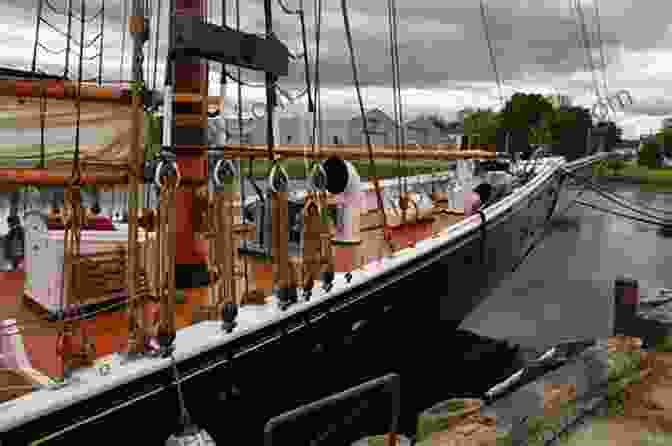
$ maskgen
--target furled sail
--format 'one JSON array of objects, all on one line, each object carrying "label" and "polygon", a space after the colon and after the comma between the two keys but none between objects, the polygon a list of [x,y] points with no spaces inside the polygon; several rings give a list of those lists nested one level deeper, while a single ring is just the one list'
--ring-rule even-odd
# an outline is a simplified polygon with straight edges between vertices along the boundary
[{"label": "furled sail", "polygon": [[[42,155],[41,145],[44,140],[44,155],[47,168],[70,170],[75,147],[75,138],[77,123],[77,111],[72,89],[66,81],[44,81],[46,97],[41,97],[42,82],[38,80],[22,81],[2,81],[0,88],[0,164],[6,167],[16,165],[17,161],[34,161],[37,165]],[[81,111],[79,124],[80,154],[83,170],[107,170],[125,165],[131,145],[131,106],[123,89],[85,85],[82,89]]]}]

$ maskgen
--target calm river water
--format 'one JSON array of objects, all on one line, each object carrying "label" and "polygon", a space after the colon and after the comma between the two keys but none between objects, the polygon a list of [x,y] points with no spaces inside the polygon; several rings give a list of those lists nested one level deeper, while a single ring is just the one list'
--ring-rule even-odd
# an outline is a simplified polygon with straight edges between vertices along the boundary
[{"label": "calm river water", "polygon": [[[549,233],[521,267],[498,287],[463,323],[462,328],[487,336],[504,339],[526,346],[540,348],[565,340],[609,336],[612,329],[611,313],[613,304],[613,281],[620,274],[628,275],[639,281],[641,296],[654,295],[659,288],[672,287],[672,239],[661,235],[657,227],[628,220],[575,204],[562,216],[556,216],[549,229]],[[654,207],[672,210],[672,192],[653,192],[636,185],[609,184],[609,188],[631,200],[640,200]],[[601,207],[625,212],[592,192],[585,192],[581,199]]]}]

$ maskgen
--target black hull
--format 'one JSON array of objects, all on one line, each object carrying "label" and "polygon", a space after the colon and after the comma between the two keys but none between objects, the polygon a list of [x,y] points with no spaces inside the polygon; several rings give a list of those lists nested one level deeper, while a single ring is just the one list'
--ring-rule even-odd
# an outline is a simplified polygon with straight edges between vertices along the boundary
[{"label": "black hull", "polygon": [[[178,364],[179,371],[188,378],[184,383],[185,399],[194,421],[209,432],[219,444],[262,445],[264,424],[272,417],[298,406],[390,372],[398,372],[402,376],[401,431],[409,436],[414,433],[416,412],[459,392],[468,395],[479,395],[498,380],[510,374],[512,370],[491,370],[463,365],[455,333],[460,323],[502,279],[509,275],[544,234],[544,228],[559,202],[566,200],[562,186],[566,178],[558,169],[527,195],[482,225],[467,232],[449,244],[414,259],[400,268],[317,305]],[[171,383],[171,370],[167,368],[12,429],[0,435],[3,445],[23,445],[82,421],[86,422],[53,438],[45,444],[84,444],[101,439],[119,444],[162,444],[177,428],[178,412],[176,392]],[[350,432],[344,428],[335,443],[356,439],[362,432]],[[578,161],[567,166],[571,169],[591,169],[591,162]],[[353,324],[360,321],[359,329],[353,331]]]}]

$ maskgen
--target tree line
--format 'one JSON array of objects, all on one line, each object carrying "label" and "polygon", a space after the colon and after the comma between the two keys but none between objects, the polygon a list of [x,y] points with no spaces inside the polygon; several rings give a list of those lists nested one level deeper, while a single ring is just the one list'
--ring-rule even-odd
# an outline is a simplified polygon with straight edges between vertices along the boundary
[{"label": "tree line", "polygon": [[580,106],[555,105],[551,99],[538,94],[515,93],[506,103],[502,111],[496,112],[490,109],[466,110],[461,113],[464,125],[465,145],[480,144],[496,145],[498,151],[506,151],[515,152],[527,157],[539,144],[549,147],[552,153],[564,156],[569,160],[579,158],[601,147],[607,151],[612,150],[622,139],[622,130],[612,121],[594,123],[590,110]]}]

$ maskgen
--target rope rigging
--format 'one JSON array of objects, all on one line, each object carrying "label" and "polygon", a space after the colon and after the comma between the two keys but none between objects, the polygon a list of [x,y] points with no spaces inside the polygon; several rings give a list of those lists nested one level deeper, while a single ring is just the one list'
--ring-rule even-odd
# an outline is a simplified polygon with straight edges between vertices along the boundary
[{"label": "rope rigging", "polygon": [[[397,16],[395,0],[388,0],[388,14],[390,53],[391,57],[392,73],[393,107],[393,113],[395,136],[395,149],[398,155],[398,170],[399,204],[402,210],[402,220],[406,221],[407,198],[406,181],[407,169],[402,176],[402,144],[403,144],[401,132],[403,128],[403,123],[401,105],[401,93],[399,75],[398,42],[397,35]],[[368,133],[368,127],[363,130]],[[403,167],[407,167],[405,162]]]},{"label": "rope rigging", "polygon": [[588,202],[581,200],[577,199],[573,201],[577,204],[597,210],[602,212],[642,223],[650,224],[664,228],[671,228],[670,223],[665,223],[655,220],[643,218],[635,216],[629,215],[616,211],[598,206]]},{"label": "rope rigging", "polygon": [[609,191],[593,181],[589,179],[576,176],[569,171],[565,171],[567,175],[582,183],[602,197],[613,203],[625,208],[632,212],[642,215],[648,218],[656,220],[660,222],[664,225],[670,225],[672,222],[672,218],[661,217],[648,211],[650,211],[668,214],[672,214],[672,212],[656,208],[642,204],[638,205],[611,191]]},{"label": "rope rigging", "polygon": [[[76,294],[81,291],[82,269],[83,265],[80,259],[81,229],[84,223],[84,215],[81,203],[81,176],[79,156],[80,150],[81,95],[83,61],[83,55],[85,4],[85,0],[82,0],[81,9],[80,49],[76,101],[75,149],[71,179],[65,191],[65,215],[64,253],[60,300],[60,307],[62,318],[66,315],[69,306],[77,302]],[[70,343],[75,334],[75,327],[69,323],[64,323],[59,332],[57,346],[57,353],[62,359],[62,374],[64,378],[68,378],[75,367],[90,363],[95,352],[95,344],[91,342],[86,332],[82,331],[82,344],[79,349]]]},{"label": "rope rigging", "polygon": [[[302,57],[304,60],[304,68],[306,87],[304,94],[308,94],[308,108],[309,112],[312,112],[314,108],[310,92],[311,84],[310,79],[309,62],[305,23],[305,12],[303,6],[303,0],[299,0],[299,6],[297,10],[292,10],[287,7],[283,0],[278,0],[279,5],[285,14],[292,15],[298,15],[300,23],[301,37],[302,41],[303,51],[300,56],[295,56],[294,58]],[[297,98],[301,96],[300,94]]]},{"label": "rope rigging", "polygon": [[480,0],[480,11],[481,17],[484,33],[488,48],[490,59],[491,67],[494,73],[499,95],[500,102],[503,108],[505,104],[504,96],[502,90],[502,85],[500,76],[497,65],[496,58],[493,45],[490,37],[489,30],[489,22],[485,2],[484,0]]},{"label": "rope rigging", "polygon": [[[596,69],[592,54],[592,48],[583,10],[582,6],[579,0],[574,0],[574,8],[577,14],[578,24],[580,30],[580,34],[582,38],[582,46],[586,56],[586,61],[589,68],[590,69],[593,82],[593,87],[597,103],[599,104],[604,102],[599,85],[599,81],[596,74]],[[606,110],[605,117],[609,110]]]},{"label": "rope rigging", "polygon": [[375,191],[379,210],[381,214],[385,240],[392,249],[392,241],[388,229],[388,224],[381,190],[377,174],[373,153],[373,149],[368,128],[368,123],[362,97],[355,56],[348,12],[347,0],[341,0],[341,10],[343,18],[347,44],[350,57],[350,62],[353,74],[353,80],[357,96],[363,128],[365,129],[364,134],[369,157],[369,164],[373,178]]},{"label": "rope rigging", "polygon": [[322,114],[321,91],[320,66],[321,35],[322,17],[323,14],[322,9],[323,4],[322,0],[315,0],[315,58],[314,79],[315,83],[314,90],[314,109],[313,114],[311,147],[313,154],[315,154],[317,145],[323,145],[322,126]]},{"label": "rope rigging", "polygon": [[[321,151],[317,151],[317,146],[323,142],[323,131],[320,74],[321,32],[323,9],[323,0],[315,0],[314,5],[315,37],[316,44],[315,55],[315,65],[314,102],[309,104],[308,112],[313,114],[311,143],[312,163],[307,159],[307,146],[304,150],[304,163],[308,188],[303,210],[304,231],[303,248],[303,254],[301,261],[303,296],[308,301],[312,295],[312,290],[318,277],[323,279],[323,289],[328,292],[333,285],[334,277],[334,263],[331,251],[331,237],[326,214],[328,208],[326,190],[325,173],[322,163]],[[307,76],[307,90],[310,91],[309,76]],[[309,65],[306,66],[306,73],[309,73]],[[309,62],[306,56],[306,64]]]},{"label": "rope rigging", "polygon": [[[38,48],[51,55],[56,55],[65,54],[65,66],[63,76],[64,80],[69,78],[69,67],[70,53],[73,51],[78,58],[79,54],[71,49],[71,42],[83,49],[87,49],[99,42],[99,52],[84,59],[88,61],[98,59],[98,76],[90,76],[90,79],[97,79],[100,84],[102,80],[104,21],[105,2],[102,0],[101,7],[91,17],[87,17],[81,13],[77,14],[73,10],[72,0],[68,0],[67,7],[63,9],[56,8],[53,3],[48,0],[38,0],[36,24],[31,69],[32,73],[38,73],[37,64]],[[72,34],[72,18],[80,21],[82,27],[93,22],[93,21],[100,18],[100,30],[97,35],[88,41],[81,43]],[[46,45],[40,41],[40,24],[44,24],[50,29],[66,39],[66,44],[65,48],[56,50]],[[45,10],[59,16],[65,16],[67,19],[67,31],[62,30],[45,17]]]},{"label": "rope rigging", "polygon": [[599,45],[600,57],[601,70],[603,79],[603,90],[605,96],[609,96],[606,68],[605,46],[602,37],[600,19],[599,4],[599,0],[593,0],[594,5],[595,19],[597,40]]}]

